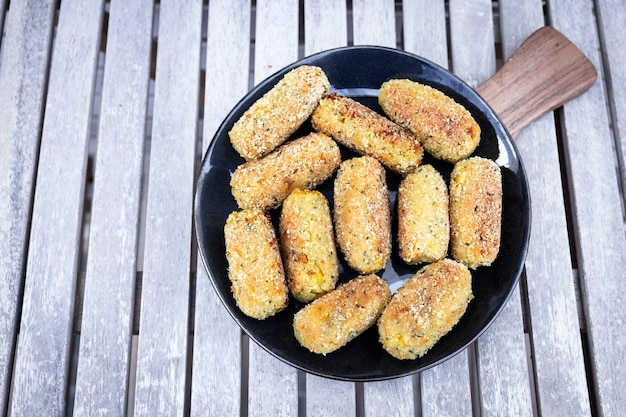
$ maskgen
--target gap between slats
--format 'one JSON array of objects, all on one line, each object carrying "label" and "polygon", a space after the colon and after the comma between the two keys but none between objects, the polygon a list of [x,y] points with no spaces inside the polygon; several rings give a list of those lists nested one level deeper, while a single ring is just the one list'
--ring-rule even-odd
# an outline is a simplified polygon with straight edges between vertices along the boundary
[{"label": "gap between slats", "polygon": [[[4,24],[8,9],[8,0],[0,0],[0,58],[2,54],[2,42],[4,35]],[[1,58],[0,60],[0,66],[1,64]]]}]

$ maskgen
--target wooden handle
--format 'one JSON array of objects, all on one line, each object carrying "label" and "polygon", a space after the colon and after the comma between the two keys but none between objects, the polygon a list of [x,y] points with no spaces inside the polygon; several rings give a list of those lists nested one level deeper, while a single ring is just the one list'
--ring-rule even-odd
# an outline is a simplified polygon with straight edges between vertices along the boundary
[{"label": "wooden handle", "polygon": [[580,95],[593,85],[597,77],[595,67],[579,49],[561,33],[548,26],[536,30],[518,49],[494,76],[475,89],[489,104],[498,115],[514,139],[523,128],[546,113],[559,107],[568,101]]}]

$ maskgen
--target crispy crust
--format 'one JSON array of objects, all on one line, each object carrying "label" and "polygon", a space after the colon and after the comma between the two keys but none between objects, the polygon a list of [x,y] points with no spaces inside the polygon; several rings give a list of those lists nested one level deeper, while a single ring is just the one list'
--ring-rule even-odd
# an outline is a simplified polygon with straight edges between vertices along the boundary
[{"label": "crispy crust", "polygon": [[270,90],[250,107],[233,126],[229,133],[230,140],[236,151],[247,161],[260,158],[268,154],[285,141],[294,133],[311,114],[322,98],[328,94],[330,84],[325,74],[321,68],[313,66],[300,66],[290,71]]},{"label": "crispy crust", "polygon": [[246,162],[238,167],[233,174],[230,183],[232,193],[241,209],[255,209],[265,211],[279,206],[293,189],[312,189],[330,177],[338,167],[341,161],[341,155],[338,145],[328,136],[318,133],[312,133],[306,136],[286,143],[270,154],[259,160]]},{"label": "crispy crust", "polygon": [[338,278],[338,263],[329,203],[320,191],[310,191],[296,189],[283,201],[279,227],[281,250],[287,276],[289,289],[294,298],[302,302],[308,302],[334,289]]},{"label": "crispy crust", "polygon": [[413,171],[422,161],[423,153],[423,148],[413,135],[399,126],[374,111],[354,100],[332,93],[331,95],[323,99],[313,113],[311,118],[314,129],[331,136],[341,144],[361,154],[374,157],[391,170],[400,174],[406,174]]},{"label": "crispy crust", "polygon": [[295,314],[293,324],[295,337],[303,347],[320,354],[327,354],[340,348],[375,324],[378,318],[391,298],[391,294],[387,283],[375,275],[359,276],[312,302]]},{"label": "crispy crust", "polygon": [[390,212],[384,168],[375,158],[364,156],[347,160],[341,163],[334,184],[334,218],[338,245],[350,267],[363,274],[373,273],[384,268],[390,256],[391,250],[391,227]]},{"label": "crispy crust", "polygon": [[465,108],[443,93],[431,87],[407,79],[399,79],[386,82],[381,86],[379,94],[379,104],[389,118],[412,132],[421,143],[426,151],[439,159],[454,163],[471,155],[479,144],[480,138],[480,128],[469,112]]},{"label": "crispy crust", "polygon": [[237,305],[244,314],[257,319],[264,319],[271,316],[284,309],[288,303],[288,293],[282,261],[274,229],[268,216],[257,210],[244,210],[231,213],[227,219],[224,229],[226,248],[226,256],[228,263],[228,275],[231,282],[231,289]]},{"label": "crispy crust", "polygon": [[447,187],[441,175],[430,165],[422,165],[414,172],[406,176],[402,181],[398,190],[398,232],[399,254],[402,259],[409,264],[415,264],[425,262],[433,262],[444,258],[447,254],[450,233],[449,228],[449,204]]},{"label": "crispy crust", "polygon": [[471,269],[475,269],[480,266],[489,266],[496,258],[499,251],[501,235],[502,191],[502,182],[500,168],[491,160],[479,157],[473,157],[457,163],[451,175],[450,186],[450,215],[451,237],[451,252],[454,259],[465,264]]},{"label": "crispy crust", "polygon": [[464,265],[449,259],[445,259],[424,267],[397,290],[378,321],[379,339],[386,351],[398,359],[415,359],[422,356],[456,325],[465,312],[469,301],[473,298],[471,284],[471,274]]}]

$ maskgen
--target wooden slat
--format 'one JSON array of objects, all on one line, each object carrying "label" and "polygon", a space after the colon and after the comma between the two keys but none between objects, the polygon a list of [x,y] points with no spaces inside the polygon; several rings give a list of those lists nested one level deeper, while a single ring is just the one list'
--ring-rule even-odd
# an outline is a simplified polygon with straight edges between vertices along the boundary
[{"label": "wooden slat", "polygon": [[200,56],[202,17],[202,0],[160,2],[155,88],[147,205],[143,277],[136,385],[135,416],[182,416],[185,411],[185,395],[187,355],[192,226],[192,210],[199,95]]},{"label": "wooden slat", "polygon": [[304,19],[305,38],[304,47],[306,56],[325,50],[347,45],[347,8],[346,1],[342,0],[330,2],[322,0],[311,0],[304,3]]},{"label": "wooden slat", "polygon": [[67,380],[69,365],[70,341],[80,237],[90,121],[103,12],[103,1],[64,1],[61,7],[52,60],[39,158],[27,263],[22,316],[17,345],[10,411],[14,415],[40,415],[59,416],[65,414]]},{"label": "wooden slat", "polygon": [[472,403],[470,385],[470,377],[468,363],[468,354],[466,349],[454,357],[436,367],[426,371],[421,374],[421,380],[422,416],[427,417],[446,416],[453,417],[472,416]]},{"label": "wooden slat", "polygon": [[[213,415],[218,416],[236,416],[240,414],[242,386],[241,374],[241,331],[222,304],[210,282],[201,260],[199,258],[196,286],[195,330],[193,357],[193,385],[191,395],[191,416]],[[225,0],[209,2],[204,110],[204,133],[203,154],[204,154],[216,130],[230,109],[248,90],[249,68],[250,23],[251,9],[249,0]]]},{"label": "wooden slat", "polygon": [[[347,45],[347,10],[345,1],[327,2],[319,0],[315,0],[304,3],[304,17],[305,37],[304,42],[305,56],[324,50]],[[335,381],[313,375],[306,374],[306,405],[307,415],[314,416],[322,415],[335,416],[356,415],[356,396],[354,383]]]},{"label": "wooden slat", "polygon": [[597,2],[597,10],[601,39],[605,57],[604,68],[612,111],[613,132],[616,138],[621,164],[622,197],[626,207],[626,76],[626,72],[622,69],[626,68],[626,51],[623,47],[624,29],[626,25],[626,3],[619,0],[602,0]]},{"label": "wooden slat", "polygon": [[414,377],[409,376],[400,378],[377,382],[369,382],[363,384],[364,396],[364,408],[366,416],[412,416],[416,415],[415,408],[413,384]]},{"label": "wooden slat", "polygon": [[350,382],[336,381],[331,379],[320,377],[310,374],[306,374],[306,405],[307,415],[315,416],[319,415],[336,416],[356,415],[356,391],[355,383]]},{"label": "wooden slat", "polygon": [[417,1],[409,0],[404,0],[402,9],[403,23],[403,38],[404,50],[416,54],[432,61],[445,68],[448,68],[448,59],[446,25],[446,17],[445,2],[438,0]]},{"label": "wooden slat", "polygon": [[94,189],[90,227],[89,254],[86,273],[74,410],[74,416],[122,416],[126,415],[127,387],[132,328],[136,262],[137,237],[138,233],[148,91],[153,7],[152,0],[130,2],[113,1],[110,5],[105,65],[96,158]]},{"label": "wooden slat", "polygon": [[355,384],[348,382],[338,381],[317,376],[311,374],[307,374],[306,379],[306,416],[352,416],[356,415],[356,397]]},{"label": "wooden slat", "polygon": [[[256,34],[254,83],[257,84],[270,75],[298,58],[298,0],[258,0],[256,10]],[[287,416],[298,415],[298,371],[290,366],[273,357],[254,342],[250,341],[249,356],[249,416]]]},{"label": "wooden slat", "polygon": [[[594,387],[599,413],[604,416],[619,415],[626,407],[626,366],[615,366],[626,358],[626,341],[623,334],[614,330],[626,322],[626,310],[624,306],[626,259],[626,241],[622,208],[623,199],[618,192],[618,184],[614,138],[607,112],[605,89],[600,80],[582,96],[565,105],[562,112],[573,207],[573,215],[577,248],[577,256],[591,357],[590,361],[594,379]],[[599,42],[593,4],[586,1],[551,1],[549,11],[552,24],[579,47],[595,65],[602,76],[602,63],[599,51]]]},{"label": "wooden slat", "polygon": [[[49,1],[36,7],[26,2],[15,4],[6,26],[7,33],[2,39],[2,56],[0,62],[0,148],[0,202],[0,255],[0,335],[0,412],[3,416],[7,410],[7,402],[10,383],[11,362],[13,357],[19,319],[20,293],[24,278],[30,213],[44,105],[44,97],[50,53],[54,1]],[[0,20],[4,19],[5,2],[0,9]],[[3,31],[0,23],[0,36]]]},{"label": "wooden slat", "polygon": [[251,9],[249,0],[217,0],[209,4],[208,15],[208,24],[205,90],[203,155],[206,151],[215,132],[232,107],[248,92],[249,85],[250,35],[250,27]]},{"label": "wooden slat", "polygon": [[259,0],[256,5],[255,48],[254,83],[257,84],[286,65],[298,59],[298,26],[299,12],[297,0]]},{"label": "wooden slat", "polygon": [[451,0],[449,4],[450,24],[450,37],[452,61],[451,71],[474,88],[487,79],[496,71],[496,61],[494,39],[494,30],[492,10],[492,2],[487,0]]},{"label": "wooden slat", "polygon": [[354,45],[379,45],[396,48],[396,25],[394,0],[371,1],[361,0],[354,0],[352,9],[353,13],[353,41]]},{"label": "wooden slat", "polygon": [[[583,356],[576,310],[576,302],[571,264],[559,163],[558,147],[553,114],[548,114],[522,132],[516,141],[527,171],[533,207],[530,244],[526,265],[526,279],[532,350],[538,407],[544,415],[584,415],[590,413],[586,385]],[[533,2],[515,3],[502,3],[500,9],[503,53],[505,60],[535,30],[542,26],[544,21],[542,2],[538,0]],[[483,402],[495,411],[502,409],[503,404]],[[500,365],[494,372],[502,373]]]}]

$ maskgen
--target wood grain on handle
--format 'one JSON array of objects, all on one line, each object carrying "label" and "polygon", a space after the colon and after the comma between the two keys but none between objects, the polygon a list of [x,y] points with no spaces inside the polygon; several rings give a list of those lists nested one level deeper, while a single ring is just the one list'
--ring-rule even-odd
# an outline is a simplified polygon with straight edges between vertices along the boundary
[{"label": "wood grain on handle", "polygon": [[553,28],[546,26],[534,32],[509,59],[494,76],[475,89],[488,103],[498,115],[514,139],[523,128],[546,113],[557,108],[586,91],[596,80],[597,74],[594,66],[578,48],[562,34]]}]

